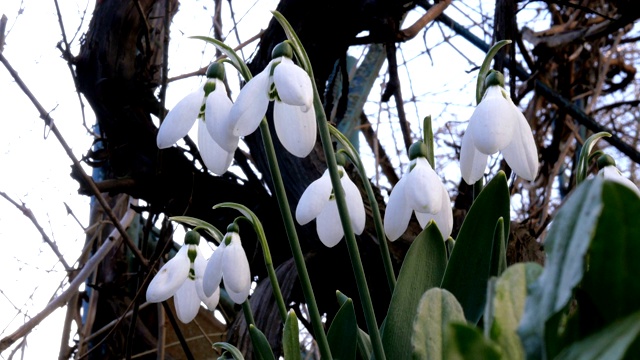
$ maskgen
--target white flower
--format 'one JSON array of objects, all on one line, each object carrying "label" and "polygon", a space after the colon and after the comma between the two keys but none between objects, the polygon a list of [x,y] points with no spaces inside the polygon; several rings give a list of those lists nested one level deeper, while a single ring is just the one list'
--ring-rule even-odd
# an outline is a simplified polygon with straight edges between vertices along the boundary
[{"label": "white flower", "polygon": [[602,155],[598,160],[598,165],[599,169],[598,176],[602,177],[606,180],[616,182],[620,184],[625,186],[633,191],[640,197],[640,191],[636,185],[629,179],[622,175],[622,174],[616,166],[615,161],[611,156],[607,155]]},{"label": "white flower", "polygon": [[219,287],[221,280],[224,282],[225,289],[231,298],[235,303],[240,304],[247,300],[251,286],[251,277],[249,263],[241,243],[240,237],[237,231],[228,231],[223,240],[209,260],[204,271],[203,288],[205,296],[211,294]]},{"label": "white flower", "polygon": [[[219,289],[214,289],[209,296],[205,296],[202,287],[202,277],[204,273],[206,262],[203,256],[198,250],[198,245],[187,240],[187,236],[195,236],[190,232],[185,238],[185,245],[181,247],[177,254],[163,266],[154,277],[147,288],[146,297],[148,302],[162,302],[173,296],[177,316],[181,322],[187,323],[194,319],[200,307],[200,303],[204,302],[208,309],[213,311],[219,302]],[[196,235],[197,240],[199,243],[199,235]]]},{"label": "white flower", "polygon": [[390,241],[396,241],[406,230],[413,212],[414,212],[422,228],[426,226],[430,220],[434,220],[444,240],[450,236],[453,225],[453,218],[449,195],[445,187],[425,157],[417,157],[411,164],[412,169],[397,183],[391,193],[385,210],[384,223],[385,232]]},{"label": "white flower", "polygon": [[493,85],[488,87],[483,98],[474,111],[462,140],[460,159],[460,165],[463,179],[469,184],[473,184],[483,176],[488,156],[500,151],[507,163],[518,176],[530,181],[534,180],[538,169],[538,156],[536,146],[531,129],[525,117],[513,103],[504,89],[499,85]]},{"label": "white flower", "polygon": [[[341,240],[344,235],[344,230],[342,226],[330,178],[329,171],[325,170],[324,174],[318,179],[311,183],[301,196],[296,211],[296,219],[300,225],[304,225],[310,222],[311,220],[316,219],[316,227],[319,238],[326,247],[333,247]],[[366,215],[363,202],[358,188],[346,174],[345,170],[342,166],[338,166],[341,175],[341,184],[343,188],[353,231],[357,234],[361,234],[364,229],[366,219]]]},{"label": "white flower", "polygon": [[257,129],[266,113],[270,101],[275,99],[274,110],[274,123],[277,136],[285,149],[295,156],[304,157],[308,155],[315,145],[317,132],[315,111],[313,105],[313,89],[311,80],[305,71],[293,63],[291,59],[291,54],[281,53],[276,46],[274,53],[281,54],[273,58],[263,71],[250,80],[242,89],[231,109],[229,119],[229,127],[234,136],[245,136],[251,134]]},{"label": "white flower", "polygon": [[[214,173],[219,175],[224,173],[230,165],[235,151],[238,145],[239,137],[232,134],[226,125],[228,124],[228,117],[232,104],[226,93],[226,86],[220,78],[209,78],[205,84],[178,102],[174,108],[169,112],[160,126],[157,136],[157,147],[163,149],[171,146],[187,135],[197,119],[201,118],[198,127],[198,147],[205,165]],[[218,66],[222,69],[222,64],[213,63],[211,67]],[[200,112],[204,105],[204,115]]]}]

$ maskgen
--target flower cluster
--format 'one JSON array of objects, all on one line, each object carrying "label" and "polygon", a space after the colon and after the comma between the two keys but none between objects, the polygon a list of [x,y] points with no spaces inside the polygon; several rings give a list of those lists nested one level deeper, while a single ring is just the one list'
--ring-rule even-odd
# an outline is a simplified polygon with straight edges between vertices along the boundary
[{"label": "flower cluster", "polygon": [[220,280],[224,275],[225,289],[233,301],[239,304],[246,300],[249,293],[251,282],[250,272],[247,258],[240,242],[236,227],[234,232],[226,233],[225,239],[215,251],[207,263],[198,247],[200,240],[200,235],[195,231],[188,231],[185,236],[185,243],[175,255],[157,273],[148,286],[146,294],[147,301],[155,303],[165,301],[173,296],[176,313],[179,320],[184,323],[188,323],[196,317],[202,301],[210,311],[214,311],[218,304],[220,295]]},{"label": "flower cluster", "polygon": [[384,217],[384,224],[385,232],[390,241],[396,241],[406,230],[412,215],[414,212],[422,229],[432,220],[435,222],[444,240],[448,239],[451,233],[453,225],[453,216],[448,192],[429,162],[426,157],[426,145],[422,142],[416,142],[410,148],[410,159],[409,172],[403,176],[395,186],[390,194]]},{"label": "flower cluster", "polygon": [[485,78],[485,85],[486,91],[483,98],[474,111],[462,140],[460,158],[460,166],[463,179],[469,184],[473,184],[482,177],[488,160],[488,156],[500,151],[507,163],[518,176],[530,181],[534,180],[538,169],[538,155],[536,146],[530,126],[524,116],[511,100],[504,88],[504,78],[501,73],[493,71]]}]

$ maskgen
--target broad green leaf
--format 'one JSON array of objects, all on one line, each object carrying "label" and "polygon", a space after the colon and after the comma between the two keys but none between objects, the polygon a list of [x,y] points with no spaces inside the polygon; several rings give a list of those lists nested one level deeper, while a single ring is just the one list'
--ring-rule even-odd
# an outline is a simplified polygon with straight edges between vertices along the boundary
[{"label": "broad green leaf", "polygon": [[477,359],[488,360],[495,360],[504,359],[500,347],[489,339],[485,338],[480,330],[474,326],[463,323],[450,322],[448,326],[445,343],[445,355],[442,359],[451,360],[473,360]]},{"label": "broad green leaf", "polygon": [[288,314],[284,327],[283,334],[283,351],[285,359],[290,360],[297,360],[301,359],[300,343],[299,336],[298,320],[295,314],[295,312],[291,309]]},{"label": "broad green leaf", "polygon": [[251,324],[249,326],[249,332],[253,347],[253,353],[255,358],[259,360],[275,360],[275,357],[270,346],[266,337],[258,328]]},{"label": "broad green leaf", "polygon": [[413,320],[416,314],[418,304],[424,292],[431,288],[439,286],[446,264],[446,253],[443,239],[435,223],[431,222],[415,239],[409,248],[402,265],[389,307],[382,331],[382,340],[387,359],[398,359],[405,360],[411,357],[411,335],[413,331]]},{"label": "broad green leaf", "polygon": [[506,250],[507,239],[505,238],[504,227],[504,218],[499,218],[497,222],[494,230],[493,251],[491,255],[491,261],[490,276],[500,276],[504,272],[507,267]]},{"label": "broad green leaf", "polygon": [[529,287],[529,295],[526,301],[524,314],[518,331],[528,356],[536,358],[542,357],[545,323],[556,314],[564,309],[572,297],[573,289],[582,281],[585,266],[584,258],[594,233],[603,206],[602,197],[603,180],[599,177],[585,181],[577,187],[557,213],[545,241],[546,258],[544,270],[536,282]]},{"label": "broad green leaf", "polygon": [[453,295],[448,290],[437,288],[432,288],[425,292],[421,299],[417,309],[417,315],[413,323],[413,332],[411,340],[413,352],[413,359],[420,360],[428,360],[432,359],[437,360],[445,359],[445,339],[448,323],[452,321],[463,322],[465,321],[463,309]]},{"label": "broad green leaf", "polygon": [[608,323],[640,309],[640,281],[638,277],[640,273],[640,199],[630,190],[624,186],[613,182],[604,181],[602,197],[604,205],[589,249],[588,264],[588,270],[585,274],[581,288],[590,298],[602,319]]},{"label": "broad green leaf", "polygon": [[[373,352],[371,341],[369,335],[364,331],[357,327],[357,338],[356,342],[357,348],[357,353],[360,359],[367,360],[371,359]],[[352,305],[344,308],[347,310],[353,313],[347,316],[356,319],[355,310],[351,299],[339,291],[336,291],[337,300],[341,308],[349,301]],[[332,352],[333,355],[333,349]]]},{"label": "broad green leaf", "polygon": [[623,359],[630,345],[637,339],[640,334],[640,310],[607,326],[600,331],[580,341],[574,343],[570,346],[564,349],[554,360],[571,360],[575,359],[586,360],[594,360],[605,359],[610,360]]},{"label": "broad green leaf", "polygon": [[[441,286],[453,293],[464,309],[466,320],[475,325],[479,320],[484,310],[486,298],[486,290],[492,267],[492,258],[494,239],[494,231],[499,218],[510,219],[510,199],[506,176],[501,170],[483,189],[473,203],[462,225],[451,254]],[[508,238],[509,234],[508,221],[504,225],[504,238]],[[494,257],[493,262],[500,260]]]},{"label": "broad green leaf", "polygon": [[507,268],[501,276],[493,281],[492,293],[489,297],[484,319],[485,333],[500,346],[506,358],[515,360],[526,358],[517,331],[524,309],[527,292],[527,286],[535,281],[544,269],[538,263],[517,263]]},{"label": "broad green leaf", "polygon": [[169,218],[169,220],[197,227],[204,229],[207,233],[211,235],[218,244],[221,242],[224,236],[216,227],[209,223],[200,219],[186,216],[174,216]]},{"label": "broad green leaf", "polygon": [[218,342],[213,344],[213,347],[220,348],[224,350],[230,354],[235,360],[244,360],[244,358],[240,351],[234,346],[228,343],[224,342]]},{"label": "broad green leaf", "polygon": [[355,359],[357,338],[358,334],[358,329],[354,306],[351,299],[347,299],[341,306],[330,325],[327,336],[332,356],[337,359],[341,359],[345,360],[350,359]]}]

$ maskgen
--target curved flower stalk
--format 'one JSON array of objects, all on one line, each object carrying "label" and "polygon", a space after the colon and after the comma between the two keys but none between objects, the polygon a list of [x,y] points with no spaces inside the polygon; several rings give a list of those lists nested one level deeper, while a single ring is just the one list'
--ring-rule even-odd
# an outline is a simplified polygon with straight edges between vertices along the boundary
[{"label": "curved flower stalk", "polygon": [[[325,246],[332,247],[339,243],[344,235],[344,230],[342,226],[336,226],[341,222],[329,172],[326,169],[322,176],[318,179],[311,183],[301,196],[296,211],[296,219],[300,225],[305,225],[315,218],[317,232],[320,239]],[[361,234],[364,229],[366,219],[366,215],[363,202],[358,188],[346,174],[345,169],[339,165],[338,169],[341,175],[341,184],[344,190],[347,205],[353,229],[356,234]]]},{"label": "curved flower stalk", "polygon": [[235,223],[231,223],[228,227],[224,238],[209,260],[204,271],[203,288],[205,295],[213,294],[219,286],[220,282],[224,281],[225,289],[233,301],[238,304],[242,304],[247,300],[251,286],[251,277],[249,263],[241,243],[238,227]]},{"label": "curved flower stalk", "polygon": [[198,147],[205,165],[214,173],[220,175],[227,171],[233,159],[234,152],[238,145],[239,138],[231,133],[226,126],[229,113],[233,102],[227,97],[226,87],[223,81],[225,76],[223,63],[212,63],[207,72],[207,80],[204,85],[188,95],[180,101],[176,105],[167,115],[160,126],[157,136],[157,146],[161,149],[168,148],[187,135],[198,118]]},{"label": "curved flower stalk", "polygon": [[245,136],[254,132],[258,127],[267,110],[270,101],[274,99],[274,122],[276,133],[280,141],[287,151],[296,156],[301,157],[307,156],[315,146],[317,132],[315,111],[313,105],[313,88],[308,74],[292,62],[293,50],[286,41],[273,48],[273,58],[263,71],[250,80],[242,89],[236,101],[230,109],[229,128],[234,136]]},{"label": "curved flower stalk", "polygon": [[185,236],[185,243],[174,257],[163,266],[154,277],[148,286],[146,294],[147,301],[155,303],[165,301],[173,296],[176,313],[179,320],[184,323],[188,323],[196,317],[202,301],[209,310],[213,312],[219,301],[219,289],[215,289],[208,295],[204,294],[202,280],[206,265],[206,261],[198,248],[200,236],[196,231],[189,231]]},{"label": "curved flower stalk", "polygon": [[483,98],[474,111],[462,140],[460,159],[460,165],[463,178],[468,184],[472,184],[482,178],[487,162],[488,156],[500,151],[507,163],[518,176],[530,181],[534,180],[538,169],[538,153],[531,129],[525,117],[513,103],[504,89],[504,78],[499,72],[491,71],[485,80],[486,90]]},{"label": "curved flower stalk", "polygon": [[384,218],[385,233],[391,241],[397,240],[406,230],[413,212],[415,214],[423,230],[431,220],[435,222],[444,240],[448,239],[451,233],[453,225],[453,216],[448,192],[426,158],[426,146],[423,142],[413,143],[410,149],[410,170],[395,186],[390,195]]},{"label": "curved flower stalk", "polygon": [[599,157],[597,163],[599,171],[597,175],[602,177],[606,180],[616,182],[627,187],[640,197],[640,191],[638,187],[629,179],[623,176],[622,174],[616,166],[615,160],[610,156],[605,154]]}]

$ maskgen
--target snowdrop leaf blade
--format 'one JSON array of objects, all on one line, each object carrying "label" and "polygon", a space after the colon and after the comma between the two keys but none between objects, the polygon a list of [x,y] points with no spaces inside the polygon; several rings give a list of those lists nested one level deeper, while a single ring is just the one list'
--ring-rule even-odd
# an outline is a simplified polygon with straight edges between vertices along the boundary
[{"label": "snowdrop leaf blade", "polygon": [[297,222],[301,225],[305,225],[317,217],[321,213],[328,202],[331,195],[332,187],[330,176],[328,171],[325,171],[323,175],[318,179],[312,182],[303,193],[298,203],[295,214]]},{"label": "snowdrop leaf blade", "polygon": [[252,323],[249,326],[249,332],[255,355],[256,358],[262,360],[275,360],[275,358],[270,345],[265,335],[256,327]]},{"label": "snowdrop leaf blade", "polygon": [[229,353],[233,358],[235,360],[244,360],[244,358],[242,354],[237,348],[230,344],[225,342],[218,342],[213,344],[213,347],[222,349]]},{"label": "snowdrop leaf blade", "polygon": [[329,248],[333,247],[338,244],[343,237],[344,233],[336,201],[334,200],[330,200],[316,219],[317,233],[322,243]]},{"label": "snowdrop leaf blade", "polygon": [[484,171],[486,167],[488,156],[478,151],[473,142],[473,135],[467,130],[462,138],[460,158],[460,167],[462,176],[466,183],[471,185],[481,179],[484,174]]},{"label": "snowdrop leaf blade", "polygon": [[313,88],[308,74],[301,68],[294,64],[292,60],[283,56],[280,63],[274,68],[273,79],[280,98],[283,102],[290,105],[311,107],[313,99]]},{"label": "snowdrop leaf blade", "polygon": [[200,299],[196,291],[196,285],[195,280],[187,279],[174,295],[174,304],[177,316],[180,321],[185,324],[191,322],[196,316],[200,307]]},{"label": "snowdrop leaf blade", "polygon": [[364,231],[366,220],[366,214],[362,197],[360,191],[353,181],[345,174],[341,177],[341,184],[345,193],[345,198],[354,233],[360,235]]},{"label": "snowdrop leaf blade", "polygon": [[222,175],[227,171],[233,160],[233,154],[226,151],[217,144],[211,136],[204,123],[205,122],[199,119],[198,132],[198,145],[201,157],[207,168],[217,175]]},{"label": "snowdrop leaf blade", "polygon": [[229,126],[234,136],[245,136],[255,132],[266,113],[270,99],[268,95],[269,87],[269,65],[265,70],[249,81],[241,90],[235,102],[232,106],[229,115]]},{"label": "snowdrop leaf blade", "polygon": [[396,241],[406,230],[410,221],[411,215],[413,211],[407,204],[405,200],[405,191],[406,177],[403,177],[395,186],[390,194],[388,203],[386,207],[384,218],[384,226],[385,232],[390,241]]},{"label": "snowdrop leaf blade", "polygon": [[[299,335],[300,333],[299,331],[298,320],[293,309],[290,309],[287,315],[283,331],[282,341],[282,345],[284,358],[294,360],[301,360],[301,355]],[[335,356],[335,352],[334,354],[332,350],[332,355]]]},{"label": "snowdrop leaf blade", "polygon": [[315,111],[313,107],[308,108],[306,113],[301,106],[297,106],[289,105],[277,100],[274,105],[274,125],[278,138],[287,151],[296,156],[302,158],[306,157],[313,149],[316,143],[317,134],[316,117]]},{"label": "snowdrop leaf blade", "polygon": [[151,281],[147,289],[146,298],[148,302],[162,302],[172,297],[187,279],[190,267],[190,263],[187,254],[187,247],[183,245],[174,257],[167,262],[158,272]]},{"label": "snowdrop leaf blade", "polygon": [[191,93],[177,103],[175,107],[168,113],[160,126],[156,139],[158,148],[163,149],[171,146],[187,135],[198,117],[201,106],[204,100],[204,91],[202,87]]},{"label": "snowdrop leaf blade", "polygon": [[524,115],[518,111],[518,125],[514,134],[512,142],[507,147],[502,150],[502,155],[507,163],[517,175],[532,182],[535,178],[538,170],[538,154],[536,144],[530,127]]},{"label": "snowdrop leaf blade", "polygon": [[222,262],[226,246],[224,242],[220,242],[222,243],[216,249],[211,256],[207,263],[203,276],[203,289],[205,296],[209,297],[213,295],[213,294],[219,286],[222,279]]}]

